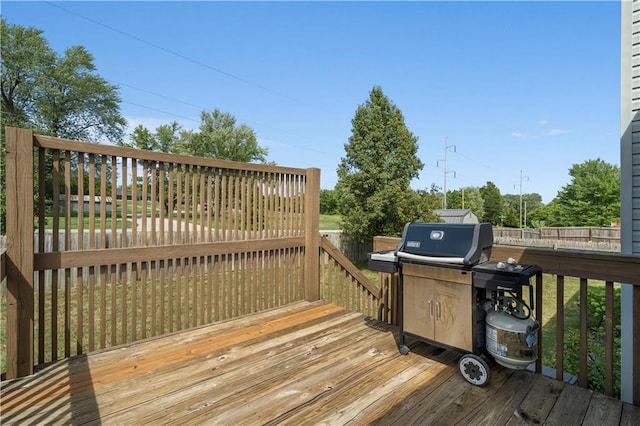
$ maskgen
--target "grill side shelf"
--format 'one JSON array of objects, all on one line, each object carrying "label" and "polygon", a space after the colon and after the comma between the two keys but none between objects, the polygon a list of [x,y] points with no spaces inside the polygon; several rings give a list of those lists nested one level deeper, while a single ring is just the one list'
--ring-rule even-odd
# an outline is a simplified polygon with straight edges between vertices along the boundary
[{"label": "grill side shelf", "polygon": [[368,256],[368,269],[378,272],[393,273],[398,272],[398,267],[397,258],[393,249],[389,251],[384,251],[369,253]]}]

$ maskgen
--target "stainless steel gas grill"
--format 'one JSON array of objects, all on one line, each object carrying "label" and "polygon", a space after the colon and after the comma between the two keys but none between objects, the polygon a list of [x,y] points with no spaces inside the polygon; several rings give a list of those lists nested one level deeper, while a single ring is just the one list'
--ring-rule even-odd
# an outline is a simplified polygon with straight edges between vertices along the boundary
[{"label": "stainless steel gas grill", "polygon": [[[451,224],[410,222],[405,226],[400,243],[395,250],[370,253],[368,265],[371,270],[398,274],[398,315],[401,332],[400,353],[410,353],[405,341],[406,336],[444,347],[466,352],[459,361],[460,372],[468,382],[481,386],[488,383],[490,371],[486,361],[488,354],[499,363],[510,368],[527,368],[536,358],[538,323],[531,317],[534,306],[532,287],[529,282],[531,277],[542,273],[541,267],[533,265],[518,265],[511,259],[501,262],[489,262],[493,240],[492,226],[488,223],[472,224]],[[523,300],[523,286],[528,286],[528,303]]]},{"label": "stainless steel gas grill", "polygon": [[395,250],[373,253],[369,253],[369,265],[372,270],[397,267],[398,260],[410,262],[429,264],[446,264],[460,266],[469,266],[488,261],[493,243],[492,227],[489,223],[473,224],[447,224],[410,222],[405,225],[400,244]]}]

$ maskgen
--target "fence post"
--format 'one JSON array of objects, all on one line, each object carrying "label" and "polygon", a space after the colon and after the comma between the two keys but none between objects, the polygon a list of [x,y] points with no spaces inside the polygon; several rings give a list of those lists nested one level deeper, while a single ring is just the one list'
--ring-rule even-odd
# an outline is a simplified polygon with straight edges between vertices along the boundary
[{"label": "fence post", "polygon": [[320,169],[316,168],[307,169],[306,177],[304,209],[305,225],[305,247],[304,298],[308,301],[314,301],[318,300],[320,296],[319,289],[320,282],[319,253],[320,244],[319,221],[320,195]]},{"label": "fence post", "polygon": [[7,127],[5,133],[6,147],[6,222],[7,240],[6,244],[7,288],[7,347],[6,374],[8,379],[33,374],[34,348],[33,342],[34,324],[34,202],[33,195],[34,187],[33,164],[33,134],[31,130]]}]

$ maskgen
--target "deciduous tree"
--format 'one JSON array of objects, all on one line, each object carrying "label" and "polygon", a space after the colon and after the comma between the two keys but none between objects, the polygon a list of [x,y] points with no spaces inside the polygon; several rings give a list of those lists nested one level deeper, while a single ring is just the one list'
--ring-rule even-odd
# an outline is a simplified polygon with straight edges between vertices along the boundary
[{"label": "deciduous tree", "polygon": [[340,200],[338,194],[336,190],[324,189],[320,191],[320,214],[340,214]]},{"label": "deciduous tree", "polygon": [[369,98],[363,105],[359,105],[352,120],[352,133],[345,147],[345,155],[342,159],[337,170],[339,181],[336,188],[339,192],[342,203],[343,230],[345,239],[355,242],[366,242],[376,235],[399,235],[407,221],[435,219],[432,212],[426,210],[426,204],[421,196],[409,186],[412,179],[416,178],[423,165],[422,161],[417,157],[418,138],[410,132],[405,123],[404,116],[398,107],[389,100],[380,87],[374,87],[370,92]]},{"label": "deciduous tree", "polygon": [[[469,208],[478,218],[482,218],[484,215],[484,202],[479,188],[469,186],[458,190],[448,191],[447,197],[448,209],[454,209]],[[462,204],[464,199],[464,205]]]},{"label": "deciduous tree", "polygon": [[166,125],[161,125],[157,127],[155,133],[152,132],[142,125],[138,125],[131,134],[129,142],[122,142],[121,145],[139,149],[157,151],[157,152],[170,153],[174,152],[180,138],[181,126],[175,121]]},{"label": "deciduous tree", "polygon": [[503,214],[503,199],[498,188],[494,183],[489,181],[480,190],[480,192],[484,201],[484,215],[480,217],[481,221],[491,223],[495,225],[501,223],[501,217]]},{"label": "deciduous tree", "polygon": [[[5,181],[4,154],[4,126],[8,125],[33,129],[35,132],[64,138],[117,143],[123,138],[126,122],[120,113],[118,88],[97,75],[92,55],[82,46],[71,46],[61,55],[50,48],[40,29],[8,24],[3,17],[0,21],[1,58],[0,95],[3,128],[1,138],[0,159],[3,183]],[[51,194],[51,159],[49,155],[45,160],[47,194]],[[0,191],[3,198],[0,203],[0,231],[5,232],[4,191]],[[77,174],[73,173],[72,189],[76,188]],[[78,167],[73,157],[72,168]]]},{"label": "deciduous tree", "polygon": [[217,109],[210,113],[205,111],[201,112],[201,123],[198,132],[192,131],[183,132],[177,149],[179,153],[196,156],[243,162],[256,162],[265,163],[268,149],[259,146],[255,132],[248,126],[244,124],[236,125],[236,118],[229,113],[224,113]]},{"label": "deciduous tree", "polygon": [[520,201],[520,194],[503,194],[504,206],[504,210],[508,220],[505,220],[505,225],[515,227],[519,227],[521,208],[522,206],[522,216],[523,226],[527,228],[527,223],[525,221],[529,222],[531,218],[531,213],[543,206],[541,195],[536,193],[531,193],[527,194],[522,194],[522,204]]},{"label": "deciduous tree", "polygon": [[39,81],[33,94],[35,108],[33,119],[37,128],[49,134],[64,138],[89,141],[108,141],[114,143],[123,138],[127,121],[120,114],[120,98],[117,87],[109,83],[97,74],[93,56],[83,46],[74,46],[65,50],[62,56],[57,55],[54,65],[45,69],[44,79]]},{"label": "deciduous tree", "polygon": [[572,178],[570,183],[562,187],[552,202],[548,205],[546,210],[547,216],[545,220],[548,226],[610,226],[612,222],[620,222],[620,170],[618,166],[607,163],[600,159],[586,161],[581,164],[574,164],[568,172]]}]

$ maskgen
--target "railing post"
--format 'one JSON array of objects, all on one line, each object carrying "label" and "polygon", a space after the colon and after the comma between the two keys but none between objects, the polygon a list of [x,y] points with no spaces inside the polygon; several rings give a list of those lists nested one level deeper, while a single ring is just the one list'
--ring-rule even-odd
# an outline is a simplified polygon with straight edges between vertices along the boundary
[{"label": "railing post", "polygon": [[304,298],[308,301],[315,301],[319,299],[320,295],[319,289],[320,279],[319,257],[320,249],[319,217],[320,201],[320,169],[314,168],[308,168],[306,176],[304,213],[305,221],[305,256],[304,289]]},{"label": "railing post", "polygon": [[6,142],[6,212],[7,250],[6,254],[7,278],[7,347],[6,374],[8,379],[33,374],[34,347],[33,343],[34,323],[34,224],[34,202],[33,195],[34,187],[33,164],[33,134],[31,130],[7,127],[5,132]]}]

